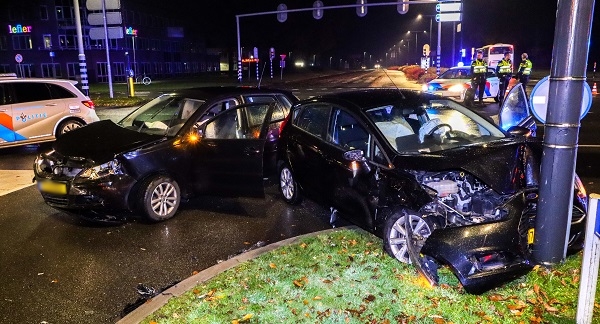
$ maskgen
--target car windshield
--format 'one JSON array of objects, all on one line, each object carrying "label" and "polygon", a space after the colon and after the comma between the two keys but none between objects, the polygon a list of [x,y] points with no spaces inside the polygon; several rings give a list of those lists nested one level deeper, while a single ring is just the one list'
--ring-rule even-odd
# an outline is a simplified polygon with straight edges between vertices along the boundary
[{"label": "car windshield", "polygon": [[440,75],[438,79],[469,79],[471,73],[469,68],[459,68],[457,69],[450,69]]},{"label": "car windshield", "polygon": [[144,133],[171,136],[175,135],[193,114],[205,101],[196,99],[192,99],[181,96],[169,94],[165,94],[158,97],[134,111],[118,123],[122,127]]},{"label": "car windshield", "polygon": [[382,134],[392,148],[401,153],[421,153],[441,151],[467,145],[479,144],[505,138],[505,134],[492,123],[452,100],[440,99],[424,101],[411,108],[397,106],[393,104],[374,108],[367,110],[367,115]]}]

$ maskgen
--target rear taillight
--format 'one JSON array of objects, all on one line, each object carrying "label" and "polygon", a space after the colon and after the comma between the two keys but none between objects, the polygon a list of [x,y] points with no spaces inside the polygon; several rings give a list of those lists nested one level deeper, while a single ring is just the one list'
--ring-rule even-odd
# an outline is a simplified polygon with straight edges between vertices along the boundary
[{"label": "rear taillight", "polygon": [[87,107],[91,109],[95,109],[95,106],[92,100],[85,100],[87,101],[82,101],[82,104]]}]

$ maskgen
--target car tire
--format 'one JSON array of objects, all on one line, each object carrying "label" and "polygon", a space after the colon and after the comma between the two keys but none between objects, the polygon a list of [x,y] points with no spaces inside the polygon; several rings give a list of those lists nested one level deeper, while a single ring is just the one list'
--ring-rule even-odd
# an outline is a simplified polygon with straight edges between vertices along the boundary
[{"label": "car tire", "polygon": [[493,98],[496,103],[499,103],[500,101],[500,91],[498,91],[497,95]]},{"label": "car tire", "polygon": [[176,181],[167,176],[160,175],[147,180],[140,186],[139,204],[142,213],[145,219],[151,222],[157,222],[166,220],[174,216],[177,211],[181,201],[181,196],[180,189]]},{"label": "car tire", "polygon": [[283,200],[287,203],[293,205],[301,203],[301,196],[300,189],[293,173],[291,169],[288,164],[284,163],[279,169],[279,190],[282,196]]},{"label": "car tire", "polygon": [[72,119],[64,121],[57,127],[57,136],[59,136],[63,134],[81,127],[84,126],[84,123],[80,121]]},{"label": "car tire", "polygon": [[419,248],[423,245],[425,240],[432,232],[434,228],[430,220],[421,216],[420,214],[410,210],[403,210],[390,216],[386,221],[384,229],[384,248],[387,253],[401,262],[410,264],[411,262],[406,241],[406,225],[405,223],[406,217],[410,217],[411,225],[412,225],[414,242]]}]

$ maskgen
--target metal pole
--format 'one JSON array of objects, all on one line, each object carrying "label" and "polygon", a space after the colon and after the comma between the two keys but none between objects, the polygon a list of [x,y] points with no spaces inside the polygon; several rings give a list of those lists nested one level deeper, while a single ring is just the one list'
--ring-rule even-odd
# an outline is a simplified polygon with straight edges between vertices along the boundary
[{"label": "metal pole", "polygon": [[432,20],[434,19],[430,18],[430,22],[429,35],[429,44],[431,47],[432,43]]},{"label": "metal pole", "polygon": [[573,186],[580,121],[580,111],[582,106],[584,86],[586,79],[586,64],[588,57],[594,4],[594,0],[573,0],[571,1],[558,1],[557,13],[549,88],[547,119],[545,129],[538,207],[535,223],[535,234],[532,255],[535,262],[544,265],[552,265],[560,262],[565,259],[568,236],[572,215]]},{"label": "metal pole", "polygon": [[107,25],[106,10],[106,0],[102,0],[102,9],[104,26],[105,38],[106,51],[107,67],[108,78],[109,90],[109,97],[113,99],[113,93],[112,79],[111,66],[109,48],[109,42]]},{"label": "metal pole", "polygon": [[455,65],[455,46],[456,22],[453,22],[453,29],[452,46],[452,52],[451,59],[452,59],[450,67]]},{"label": "metal pole", "polygon": [[87,71],[86,56],[85,58],[84,50],[82,33],[82,29],[80,13],[79,6],[79,0],[73,0],[74,6],[74,10],[76,27],[76,31],[78,43],[78,54],[80,73],[82,87],[82,91],[87,97],[89,94],[89,89]]},{"label": "metal pole", "polygon": [[136,51],[135,38],[138,36],[134,35],[132,37],[133,56],[133,61],[134,79],[137,73],[136,53]]},{"label": "metal pole", "polygon": [[440,70],[441,50],[441,22],[442,21],[438,22],[437,47],[436,72],[436,73],[439,77],[440,73],[441,75]]},{"label": "metal pole", "polygon": [[598,201],[600,198],[599,194],[591,194],[590,197],[588,212],[588,217],[585,229],[585,246],[584,248],[581,269],[581,279],[579,287],[579,294],[576,317],[576,324],[588,324],[592,323],[598,274],[600,261],[600,238],[595,232],[598,220]]},{"label": "metal pole", "polygon": [[238,62],[238,74],[237,78],[240,83],[242,82],[242,62],[241,49],[240,36],[239,15],[236,15],[236,20],[237,40],[237,48],[238,58],[237,56]]}]

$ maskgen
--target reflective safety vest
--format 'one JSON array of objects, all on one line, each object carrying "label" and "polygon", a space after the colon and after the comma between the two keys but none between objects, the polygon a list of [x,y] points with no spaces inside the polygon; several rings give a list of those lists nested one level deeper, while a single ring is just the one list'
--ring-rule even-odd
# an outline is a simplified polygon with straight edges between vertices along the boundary
[{"label": "reflective safety vest", "polygon": [[512,65],[510,60],[511,59],[507,60],[502,59],[498,64],[498,73],[503,74],[508,74],[512,72]]},{"label": "reflective safety vest", "polygon": [[471,65],[472,69],[474,74],[483,74],[487,72],[487,65],[485,61],[481,60],[474,60]]},{"label": "reflective safety vest", "polygon": [[520,71],[523,75],[530,75],[531,73],[532,67],[532,63],[529,59],[525,59],[527,60],[521,62],[519,67]]}]

